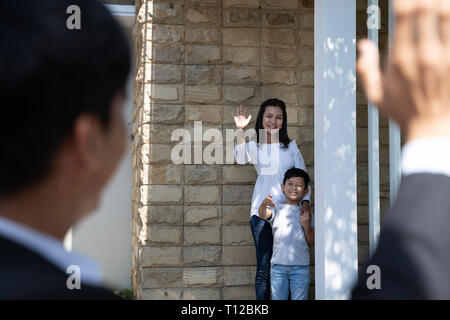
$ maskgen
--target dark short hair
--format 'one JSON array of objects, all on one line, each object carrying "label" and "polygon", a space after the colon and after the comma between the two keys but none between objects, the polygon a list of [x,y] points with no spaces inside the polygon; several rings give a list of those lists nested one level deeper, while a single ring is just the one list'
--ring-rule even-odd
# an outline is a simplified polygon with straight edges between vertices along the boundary
[{"label": "dark short hair", "polygon": [[259,130],[263,128],[262,121],[263,123],[263,117],[266,107],[273,106],[278,107],[282,110],[283,116],[283,123],[281,128],[279,131],[279,139],[282,144],[282,148],[287,149],[290,142],[288,135],[287,126],[287,114],[286,107],[285,103],[281,100],[273,98],[274,99],[269,99],[263,102],[260,107],[257,117],[255,127],[258,144],[260,140],[259,134]]},{"label": "dark short hair", "polygon": [[283,185],[289,179],[293,177],[299,177],[303,178],[305,185],[305,189],[308,188],[310,180],[309,176],[307,172],[301,169],[297,168],[292,168],[288,170],[285,173],[283,181]]},{"label": "dark short hair", "polygon": [[[106,131],[109,125],[113,97],[117,92],[124,91],[131,63],[129,43],[121,27],[102,3],[92,0],[66,0],[48,1],[22,0],[23,1],[0,1],[0,137],[0,197],[11,196],[39,182],[50,173],[54,156],[59,149],[64,139],[71,135],[75,121],[80,115],[88,113],[97,117]],[[70,5],[77,5],[80,9],[81,29],[68,29],[67,22],[72,13],[66,13]]]}]

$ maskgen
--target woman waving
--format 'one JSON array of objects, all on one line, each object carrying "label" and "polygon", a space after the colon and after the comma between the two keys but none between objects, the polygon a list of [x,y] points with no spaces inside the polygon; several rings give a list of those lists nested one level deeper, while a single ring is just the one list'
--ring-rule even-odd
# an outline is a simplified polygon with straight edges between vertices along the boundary
[{"label": "woman waving", "polygon": [[[261,300],[270,300],[270,261],[272,254],[273,237],[270,224],[258,216],[258,208],[268,194],[272,195],[275,202],[284,202],[284,195],[281,190],[284,173],[289,169],[294,167],[306,170],[304,161],[295,140],[291,141],[288,136],[287,129],[287,115],[285,103],[278,99],[269,99],[262,104],[259,110],[255,127],[256,133],[256,141],[245,142],[244,130],[251,119],[251,115],[247,117],[247,110],[243,111],[242,104],[237,110],[237,115],[233,114],[237,130],[237,144],[235,148],[235,158],[238,164],[252,163],[258,175],[253,192],[250,216],[250,225],[256,249],[257,267],[255,281],[256,299]],[[302,211],[309,211],[310,195],[310,191],[302,200]]]}]

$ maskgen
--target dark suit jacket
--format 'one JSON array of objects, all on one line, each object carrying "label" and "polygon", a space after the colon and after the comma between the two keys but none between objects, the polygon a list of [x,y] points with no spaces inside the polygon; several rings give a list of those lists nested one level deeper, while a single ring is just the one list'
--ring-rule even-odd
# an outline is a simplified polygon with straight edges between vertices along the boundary
[{"label": "dark suit jacket", "polygon": [[107,290],[102,288],[84,284],[81,277],[81,289],[68,290],[66,282],[70,274],[65,273],[43,257],[17,243],[0,236],[0,299],[120,299],[118,296]]},{"label": "dark suit jacket", "polygon": [[[444,175],[428,174],[413,174],[403,178],[399,189],[398,196],[389,212],[383,216],[378,246],[372,258],[365,264],[360,272],[358,282],[352,293],[352,299],[450,299],[450,178]],[[366,272],[368,265],[379,265],[381,273],[381,289],[368,289],[366,283],[369,276]]]}]

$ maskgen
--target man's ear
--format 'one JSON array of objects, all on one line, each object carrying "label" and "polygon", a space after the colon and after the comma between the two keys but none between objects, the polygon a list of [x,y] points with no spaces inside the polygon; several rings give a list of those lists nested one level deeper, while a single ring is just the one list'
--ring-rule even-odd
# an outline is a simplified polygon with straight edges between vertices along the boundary
[{"label": "man's ear", "polygon": [[285,191],[285,185],[283,184],[281,184],[281,189],[284,194]]},{"label": "man's ear", "polygon": [[103,134],[100,122],[95,116],[88,114],[81,114],[76,120],[73,127],[73,131],[72,140],[75,154],[77,159],[79,159],[81,165],[86,167],[95,172],[102,164],[101,158],[102,148],[102,136]]},{"label": "man's ear", "polygon": [[304,192],[305,194],[309,192],[309,187],[306,187]]}]

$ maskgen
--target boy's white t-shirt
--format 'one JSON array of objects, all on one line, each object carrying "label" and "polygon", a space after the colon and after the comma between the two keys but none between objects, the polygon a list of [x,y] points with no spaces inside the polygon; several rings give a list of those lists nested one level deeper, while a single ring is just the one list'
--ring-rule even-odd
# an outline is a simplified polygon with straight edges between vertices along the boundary
[{"label": "boy's white t-shirt", "polygon": [[[300,222],[300,206],[296,205],[291,205],[283,203],[276,203],[276,207],[269,207],[272,211],[272,217],[266,220],[271,223],[273,236],[273,251],[271,261],[272,264],[288,265],[309,265],[310,261],[309,251],[309,247],[306,240],[303,228]],[[314,216],[312,213],[311,227],[314,227]]]}]

